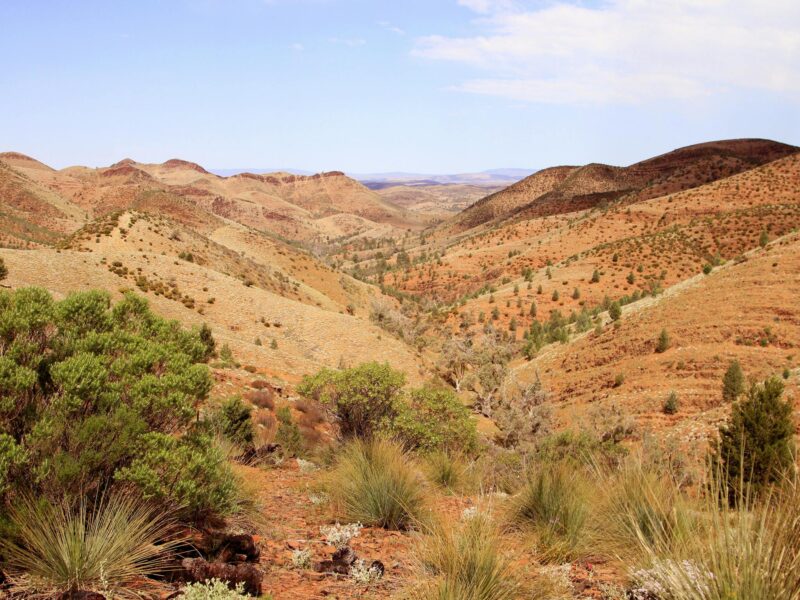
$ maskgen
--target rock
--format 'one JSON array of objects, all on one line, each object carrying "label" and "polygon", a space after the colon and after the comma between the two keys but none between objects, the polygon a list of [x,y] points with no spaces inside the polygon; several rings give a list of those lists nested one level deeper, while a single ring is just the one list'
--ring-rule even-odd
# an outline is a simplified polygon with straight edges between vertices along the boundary
[{"label": "rock", "polygon": [[207,559],[211,559],[221,562],[257,562],[260,556],[260,551],[253,536],[248,534],[232,534],[218,530],[207,530],[192,539],[193,546]]},{"label": "rock", "polygon": [[349,546],[335,551],[330,560],[325,560],[315,563],[313,567],[314,571],[321,573],[327,573],[348,575],[352,566],[357,561],[357,555]]},{"label": "rock", "polygon": [[218,562],[211,563],[201,558],[187,558],[180,563],[185,572],[187,579],[191,582],[204,582],[210,579],[215,578],[226,582],[232,590],[239,583],[244,584],[244,591],[249,595],[259,597],[262,593],[262,584],[263,574],[257,566],[251,563],[245,563],[233,564]]}]

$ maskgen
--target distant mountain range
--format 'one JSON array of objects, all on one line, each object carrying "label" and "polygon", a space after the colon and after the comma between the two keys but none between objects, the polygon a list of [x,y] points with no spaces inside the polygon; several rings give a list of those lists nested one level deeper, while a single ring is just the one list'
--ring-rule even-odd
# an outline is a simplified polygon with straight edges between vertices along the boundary
[{"label": "distant mountain range", "polygon": [[[372,189],[381,189],[395,185],[414,186],[421,186],[459,184],[483,185],[487,186],[510,185],[534,173],[536,169],[500,168],[471,173],[447,174],[430,174],[402,172],[364,173],[360,174],[356,173],[348,175]],[[230,176],[248,172],[256,174],[283,172],[299,175],[312,175],[314,171],[286,168],[258,169],[253,168],[233,168],[229,169],[211,169],[211,172],[221,176]]]}]

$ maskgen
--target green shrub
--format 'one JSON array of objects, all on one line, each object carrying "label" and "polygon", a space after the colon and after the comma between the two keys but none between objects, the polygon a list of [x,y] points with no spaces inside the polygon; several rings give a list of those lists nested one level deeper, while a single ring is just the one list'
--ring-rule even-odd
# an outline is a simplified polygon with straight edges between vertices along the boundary
[{"label": "green shrub", "polygon": [[178,600],[249,600],[251,597],[244,593],[244,584],[240,583],[232,590],[227,583],[216,578],[203,582],[189,583],[181,589]]},{"label": "green shrub", "polygon": [[[195,406],[207,397],[212,383],[207,367],[201,363],[208,355],[208,345],[199,331],[185,331],[175,322],[163,320],[150,311],[145,300],[130,293],[112,308],[108,293],[95,291],[73,294],[56,303],[44,289],[26,288],[0,294],[0,487],[10,487],[57,500],[66,495],[101,493],[118,481],[123,473],[154,450],[153,445],[167,446],[178,456],[197,453],[196,440]],[[192,475],[209,485],[226,479],[227,466],[211,461],[200,461]],[[199,496],[189,503],[202,513],[214,509],[214,505],[203,506]],[[208,489],[204,493],[222,497],[230,490],[226,485],[219,489]],[[178,505],[188,498],[168,493],[164,500]]]},{"label": "green shrub", "polygon": [[253,445],[254,432],[251,414],[252,410],[238,397],[233,397],[222,404],[212,417],[213,422],[218,431],[227,439],[243,449]]},{"label": "green shrub", "polygon": [[673,390],[667,398],[664,403],[662,408],[662,412],[667,415],[673,415],[677,413],[679,408],[679,403],[677,395]]},{"label": "green shrub", "polygon": [[408,448],[428,452],[439,450],[454,452],[473,453],[477,447],[476,425],[468,410],[451,390],[444,388],[423,387],[411,391],[406,399],[401,397],[395,407],[396,417],[386,426],[389,434],[404,443]]},{"label": "green shrub", "polygon": [[715,461],[714,468],[721,468],[728,483],[727,495],[730,502],[735,503],[741,500],[742,485],[749,493],[757,496],[768,486],[781,480],[794,467],[794,434],[793,411],[791,402],[781,400],[784,387],[780,379],[773,377],[760,384],[752,384],[746,398],[734,404],[730,420],[719,428],[719,441],[713,445]]},{"label": "green shrub", "polygon": [[468,486],[470,476],[468,467],[460,456],[449,454],[445,452],[440,451],[429,454],[425,458],[425,471],[429,480],[437,486],[449,492],[453,492],[462,490]]},{"label": "green shrub", "polygon": [[296,457],[302,454],[303,448],[302,436],[298,426],[293,420],[290,409],[286,406],[282,406],[275,412],[278,420],[278,427],[275,435],[274,442],[280,446],[284,456],[292,457]]},{"label": "green shrub", "polygon": [[139,598],[131,584],[142,584],[142,579],[163,572],[169,564],[168,553],[176,549],[180,541],[163,542],[173,525],[167,517],[156,515],[140,501],[130,496],[114,495],[102,500],[92,508],[83,500],[74,508],[64,500],[56,503],[40,502],[25,496],[10,509],[9,517],[16,535],[0,539],[0,548],[4,557],[4,568],[12,577],[15,584],[13,591],[28,597],[68,597],[77,591],[102,593],[108,597]]},{"label": "green shrub", "polygon": [[730,364],[723,377],[722,397],[725,402],[734,402],[745,390],[745,377],[739,362],[734,360]]},{"label": "green shrub", "polygon": [[618,301],[614,301],[610,306],[608,310],[609,316],[613,321],[617,321],[621,318],[622,312],[620,304]]},{"label": "green shrub", "polygon": [[342,448],[330,477],[329,492],[340,517],[350,522],[357,522],[372,526],[403,530],[408,528],[421,518],[426,502],[426,493],[421,476],[413,460],[398,443],[375,437],[367,440],[355,438]]},{"label": "green shrub", "polygon": [[298,388],[300,394],[317,400],[329,406],[334,414],[343,437],[370,437],[388,424],[396,415],[397,400],[405,383],[405,378],[403,374],[390,368],[387,364],[372,362],[339,371],[324,369],[312,376],[305,377]]},{"label": "green shrub", "polygon": [[658,353],[662,353],[669,349],[671,342],[669,335],[666,329],[662,329],[660,334],[656,343],[655,351]]},{"label": "green shrub", "polygon": [[547,464],[537,468],[511,502],[510,519],[515,524],[532,528],[537,538],[538,548],[545,560],[562,562],[566,560],[572,560],[584,555],[587,549],[587,524],[589,516],[589,508],[585,484],[578,470],[565,464]]}]

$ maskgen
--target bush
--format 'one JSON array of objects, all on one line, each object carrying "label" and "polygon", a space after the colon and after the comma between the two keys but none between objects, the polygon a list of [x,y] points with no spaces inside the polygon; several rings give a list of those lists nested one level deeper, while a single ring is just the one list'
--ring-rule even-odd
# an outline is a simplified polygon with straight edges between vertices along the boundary
[{"label": "bush", "polygon": [[660,334],[656,343],[655,351],[658,353],[662,353],[669,349],[671,342],[669,335],[666,329],[662,329]]},{"label": "bush", "polygon": [[228,583],[212,577],[209,581],[201,582],[191,583],[182,588],[179,596],[177,596],[178,600],[250,600],[251,597],[245,594],[244,587],[244,583],[239,583],[233,590],[229,587]]},{"label": "bush", "polygon": [[402,447],[395,442],[376,437],[369,440],[354,439],[342,448],[330,478],[329,492],[340,517],[350,522],[359,522],[365,525],[402,530],[406,529],[419,520],[426,502],[426,494],[422,480],[414,462]]},{"label": "bush", "polygon": [[[204,361],[208,349],[199,332],[184,331],[176,322],[166,321],[152,314],[143,298],[128,294],[112,308],[108,293],[95,291],[73,294],[56,303],[45,290],[29,288],[0,293],[0,343],[4,349],[0,364],[0,488],[8,487],[53,499],[65,496],[105,492],[147,454],[171,451],[182,457],[204,453],[197,448],[198,424],[194,423],[195,406],[206,398],[211,388],[211,378]],[[211,486],[226,479],[227,466],[211,459],[195,462],[193,476]],[[218,489],[210,488],[204,492],[220,499],[230,492],[227,484]],[[200,511],[212,510],[198,496],[190,502]],[[177,505],[187,499],[168,492],[165,500]]]},{"label": "bush", "polygon": [[614,301],[610,306],[608,310],[609,316],[613,321],[617,321],[621,318],[622,312],[620,304],[618,301]]},{"label": "bush", "polygon": [[737,400],[740,395],[744,393],[745,389],[745,377],[739,362],[734,360],[730,364],[726,372],[723,377],[722,396],[724,401],[729,402],[733,402]]},{"label": "bush", "polygon": [[280,446],[284,456],[293,457],[297,457],[302,453],[303,447],[302,437],[299,428],[292,418],[290,409],[286,406],[282,406],[277,410],[276,414],[278,421],[278,427],[275,435],[274,442]]},{"label": "bush", "polygon": [[5,559],[4,568],[16,584],[14,591],[20,592],[25,596],[67,597],[76,592],[95,592],[110,596],[135,598],[139,595],[128,587],[133,583],[142,584],[142,578],[159,574],[169,566],[167,553],[176,549],[180,542],[163,542],[171,528],[171,522],[163,516],[157,516],[138,500],[130,496],[114,495],[102,500],[92,508],[83,500],[74,508],[63,500],[57,503],[38,502],[26,496],[10,510],[9,516],[15,536],[0,538],[0,548]]},{"label": "bush", "polygon": [[673,415],[678,412],[679,404],[678,398],[676,393],[672,391],[667,398],[664,403],[662,408],[662,412],[667,415]]},{"label": "bush", "polygon": [[212,418],[216,428],[225,438],[243,449],[253,446],[254,433],[251,416],[251,408],[245,405],[239,397],[233,397],[222,404]]},{"label": "bush", "polygon": [[460,457],[439,451],[432,453],[425,457],[425,471],[430,481],[439,487],[449,492],[454,492],[467,487],[469,477],[468,468]]},{"label": "bush", "polygon": [[578,470],[565,464],[544,465],[531,475],[518,493],[511,501],[510,516],[512,522],[518,525],[531,527],[535,533],[540,551],[544,560],[561,562],[573,560],[585,554],[587,547],[587,525],[589,513],[585,483],[582,479]]},{"label": "bush", "polygon": [[386,426],[396,415],[397,400],[405,383],[405,378],[403,374],[390,368],[387,364],[372,362],[349,369],[338,371],[324,369],[313,376],[305,377],[298,388],[300,394],[320,401],[331,409],[338,423],[341,434],[344,438],[358,437],[368,438]]},{"label": "bush", "polygon": [[782,401],[783,383],[776,376],[760,384],[753,384],[747,394],[747,398],[735,404],[728,422],[719,428],[719,440],[713,447],[716,468],[720,467],[728,483],[727,490],[728,499],[733,505],[741,500],[742,485],[749,494],[758,495],[768,486],[781,480],[794,467],[794,426],[792,417],[793,409],[790,401]]},{"label": "bush", "polygon": [[452,391],[444,388],[424,387],[410,391],[407,401],[399,400],[395,409],[396,416],[387,427],[387,431],[394,437],[404,443],[408,448],[428,452],[436,450],[471,453],[477,449],[477,437],[475,421],[471,417],[469,411]]},{"label": "bush", "polygon": [[0,257],[0,280],[4,280],[8,275],[8,270],[6,265],[4,259]]}]

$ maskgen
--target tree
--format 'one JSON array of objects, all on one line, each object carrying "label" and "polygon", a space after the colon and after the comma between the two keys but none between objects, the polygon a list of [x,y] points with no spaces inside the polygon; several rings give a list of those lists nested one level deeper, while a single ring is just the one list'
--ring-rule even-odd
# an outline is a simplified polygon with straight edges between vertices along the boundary
[{"label": "tree", "polygon": [[4,280],[6,278],[8,274],[8,270],[3,258],[0,258],[0,281]]},{"label": "tree", "polygon": [[662,353],[666,351],[670,347],[671,343],[669,335],[666,329],[662,329],[657,341],[655,351],[658,353]]},{"label": "tree", "polygon": [[396,413],[396,403],[405,384],[405,376],[384,363],[368,362],[353,368],[338,371],[323,369],[314,375],[305,377],[298,388],[299,394],[312,398],[328,406],[339,424],[340,434],[345,438],[357,437],[362,438],[370,438],[384,426],[386,421],[393,419]]},{"label": "tree", "polygon": [[613,321],[617,321],[621,318],[622,312],[621,307],[618,301],[614,301],[610,306],[608,310],[609,316]]},{"label": "tree", "polygon": [[725,478],[729,503],[735,504],[742,499],[742,494],[760,495],[769,485],[779,481],[794,466],[794,454],[792,408],[791,402],[781,400],[784,387],[779,378],[773,377],[760,384],[754,383],[750,388],[745,399],[734,404],[730,420],[719,429],[719,441],[713,445],[713,455]]},{"label": "tree", "polygon": [[759,245],[762,249],[763,248],[769,243],[769,236],[767,231],[763,230],[760,235],[759,240]]},{"label": "tree", "polygon": [[734,360],[730,364],[723,377],[722,392],[723,401],[728,402],[735,402],[741,394],[745,392],[745,375],[738,361]]},{"label": "tree", "polygon": [[598,283],[600,280],[600,274],[599,270],[595,269],[593,272],[590,282],[591,283]]},{"label": "tree", "polygon": [[558,301],[560,296],[558,290],[554,290],[551,298],[554,302]]},{"label": "tree", "polygon": [[508,376],[504,382],[497,402],[492,412],[494,420],[500,430],[497,439],[500,444],[507,448],[516,448],[525,447],[531,450],[535,445],[537,440],[550,433],[552,426],[552,408],[537,372],[535,381],[529,384],[520,384],[513,373]]},{"label": "tree", "polygon": [[476,358],[474,350],[470,344],[463,340],[458,338],[451,338],[443,345],[442,354],[439,364],[439,370],[443,377],[454,387],[457,392],[461,392],[461,385],[468,376],[472,365]]},{"label": "tree", "polygon": [[572,297],[573,299],[578,300],[580,297],[580,292],[578,288],[576,287],[573,292]]},{"label": "tree", "polygon": [[532,300],[529,311],[529,315],[534,319],[537,315],[537,306],[534,300],[533,302]]},{"label": "tree", "polygon": [[230,471],[208,433],[208,424],[196,418],[198,405],[206,399],[213,383],[205,363],[208,347],[197,330],[189,331],[152,313],[145,299],[130,293],[112,307],[108,293],[93,291],[72,294],[58,303],[43,289],[27,288],[0,293],[0,346],[4,349],[0,361],[0,494],[4,487],[39,496],[45,501],[59,500],[65,496],[100,496],[119,484],[139,492],[145,499],[181,507],[181,514],[191,518],[212,512],[223,513],[232,508],[234,491]]},{"label": "tree", "polygon": [[662,409],[663,413],[667,415],[673,415],[678,412],[679,404],[678,397],[676,392],[672,391],[667,398],[664,403]]}]

